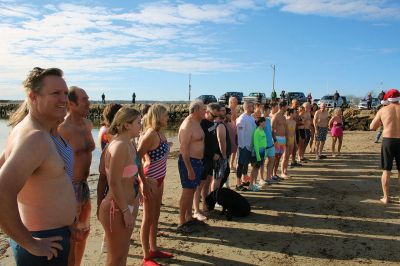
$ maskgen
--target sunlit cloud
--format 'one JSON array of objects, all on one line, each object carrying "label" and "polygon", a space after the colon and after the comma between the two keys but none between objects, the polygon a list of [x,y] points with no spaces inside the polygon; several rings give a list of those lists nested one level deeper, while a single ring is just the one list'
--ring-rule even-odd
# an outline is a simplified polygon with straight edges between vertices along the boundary
[{"label": "sunlit cloud", "polygon": [[298,14],[306,15],[311,14],[324,16],[343,17],[353,17],[361,19],[385,19],[389,20],[394,19],[400,19],[400,5],[387,6],[387,1],[369,0],[358,0],[354,1],[340,0],[267,0],[267,5],[270,7],[276,7],[283,11]]}]

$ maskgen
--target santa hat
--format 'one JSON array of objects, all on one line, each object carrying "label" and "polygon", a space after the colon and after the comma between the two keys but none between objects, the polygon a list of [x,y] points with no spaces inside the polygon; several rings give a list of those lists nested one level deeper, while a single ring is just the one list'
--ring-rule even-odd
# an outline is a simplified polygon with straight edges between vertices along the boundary
[{"label": "santa hat", "polygon": [[398,90],[394,89],[390,89],[384,96],[384,100],[390,102],[399,102],[400,100],[400,92]]}]

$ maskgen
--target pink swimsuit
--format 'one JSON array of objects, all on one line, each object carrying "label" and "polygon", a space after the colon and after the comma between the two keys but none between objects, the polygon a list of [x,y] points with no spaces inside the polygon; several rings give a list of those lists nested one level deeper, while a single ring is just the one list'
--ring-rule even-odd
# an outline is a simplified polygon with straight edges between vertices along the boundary
[{"label": "pink swimsuit", "polygon": [[[133,178],[135,182],[135,186],[137,186],[138,181],[137,179],[138,167],[135,163],[130,165],[126,166],[123,170],[122,178]],[[112,233],[112,220],[113,222],[115,216],[115,212],[119,212],[120,210],[113,199],[111,199],[110,206],[110,230]],[[134,208],[134,206],[132,205],[128,205],[129,210],[132,215]],[[109,171],[106,167],[106,171],[107,175],[109,175]],[[136,187],[135,189],[136,195],[137,196],[138,192]],[[107,199],[103,199],[104,202]]]},{"label": "pink swimsuit", "polygon": [[331,129],[331,133],[332,137],[339,137],[343,136],[343,127],[342,123],[335,121],[333,123],[333,127]]}]

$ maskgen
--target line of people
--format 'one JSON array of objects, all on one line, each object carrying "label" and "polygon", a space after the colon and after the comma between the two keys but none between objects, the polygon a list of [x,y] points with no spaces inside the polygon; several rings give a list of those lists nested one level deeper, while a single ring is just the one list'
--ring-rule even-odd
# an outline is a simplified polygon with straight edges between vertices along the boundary
[{"label": "line of people", "polygon": [[[310,144],[310,152],[315,153],[315,160],[327,158],[322,153],[329,129],[333,138],[332,155],[340,154],[343,136],[343,122],[341,110],[337,108],[330,119],[325,103],[317,109],[307,102],[300,106],[297,101],[293,99],[290,108],[285,101],[274,102],[270,105],[262,106],[258,103],[245,101],[243,105],[243,111],[240,115],[240,108],[235,97],[230,97],[228,107],[215,103],[211,103],[206,106],[200,101],[192,102],[189,108],[189,115],[181,124],[178,135],[180,150],[178,165],[181,180],[182,192],[180,203],[180,218],[178,232],[187,233],[193,232],[198,225],[204,225],[207,218],[207,207],[205,203],[206,196],[224,185],[229,187],[229,172],[237,173],[236,190],[241,191],[258,191],[268,185],[290,178],[288,171],[290,161],[290,167],[297,167],[308,161],[305,156],[306,149]],[[252,168],[249,175],[249,164]],[[199,207],[202,200],[203,206]],[[279,166],[281,170],[278,176]]]}]

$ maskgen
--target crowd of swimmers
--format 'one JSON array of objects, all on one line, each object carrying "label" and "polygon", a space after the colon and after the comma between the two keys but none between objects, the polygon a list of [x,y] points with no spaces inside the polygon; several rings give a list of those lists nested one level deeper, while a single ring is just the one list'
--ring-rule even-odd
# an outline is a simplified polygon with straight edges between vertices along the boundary
[{"label": "crowd of swimmers", "polygon": [[[62,70],[55,68],[44,69],[36,67],[31,71],[23,83],[27,96],[24,102],[10,118],[11,131],[5,149],[0,158],[0,229],[11,238],[10,245],[17,265],[81,265],[86,242],[90,232],[91,203],[88,179],[95,142],[92,136],[92,123],[87,119],[90,103],[85,90],[76,86],[67,87]],[[301,105],[295,99],[289,104],[284,101],[276,101],[264,106],[251,102],[244,102],[242,111],[235,97],[230,97],[228,106],[213,103],[206,106],[200,101],[192,102],[189,107],[189,114],[180,126],[178,134],[179,148],[178,167],[182,189],[179,205],[179,223],[176,231],[184,234],[194,232],[198,226],[205,226],[208,213],[205,198],[209,193],[229,184],[229,173],[236,173],[235,189],[239,191],[259,191],[267,186],[291,178],[289,167],[299,167],[311,159],[306,154],[313,154],[313,160],[323,160],[326,156],[323,151],[328,132],[331,131],[332,141],[331,157],[340,156],[343,137],[343,121],[341,109],[335,109],[331,118],[324,104],[317,106],[308,102]],[[143,265],[160,265],[156,259],[174,257],[172,253],[160,249],[157,245],[158,226],[167,167],[167,159],[172,143],[168,142],[163,132],[168,122],[168,109],[160,104],[153,104],[140,112],[130,107],[112,103],[106,106],[103,113],[104,123],[99,132],[98,142],[102,150],[99,167],[96,215],[104,230],[101,250],[107,253],[106,265],[126,265],[130,241],[141,203],[143,211],[140,234],[143,253]],[[391,90],[385,96],[385,106],[379,110],[371,125],[371,130],[382,126],[382,185],[385,196],[380,200],[385,204],[390,201],[388,185],[393,159],[400,165],[400,93],[396,90]]]}]

